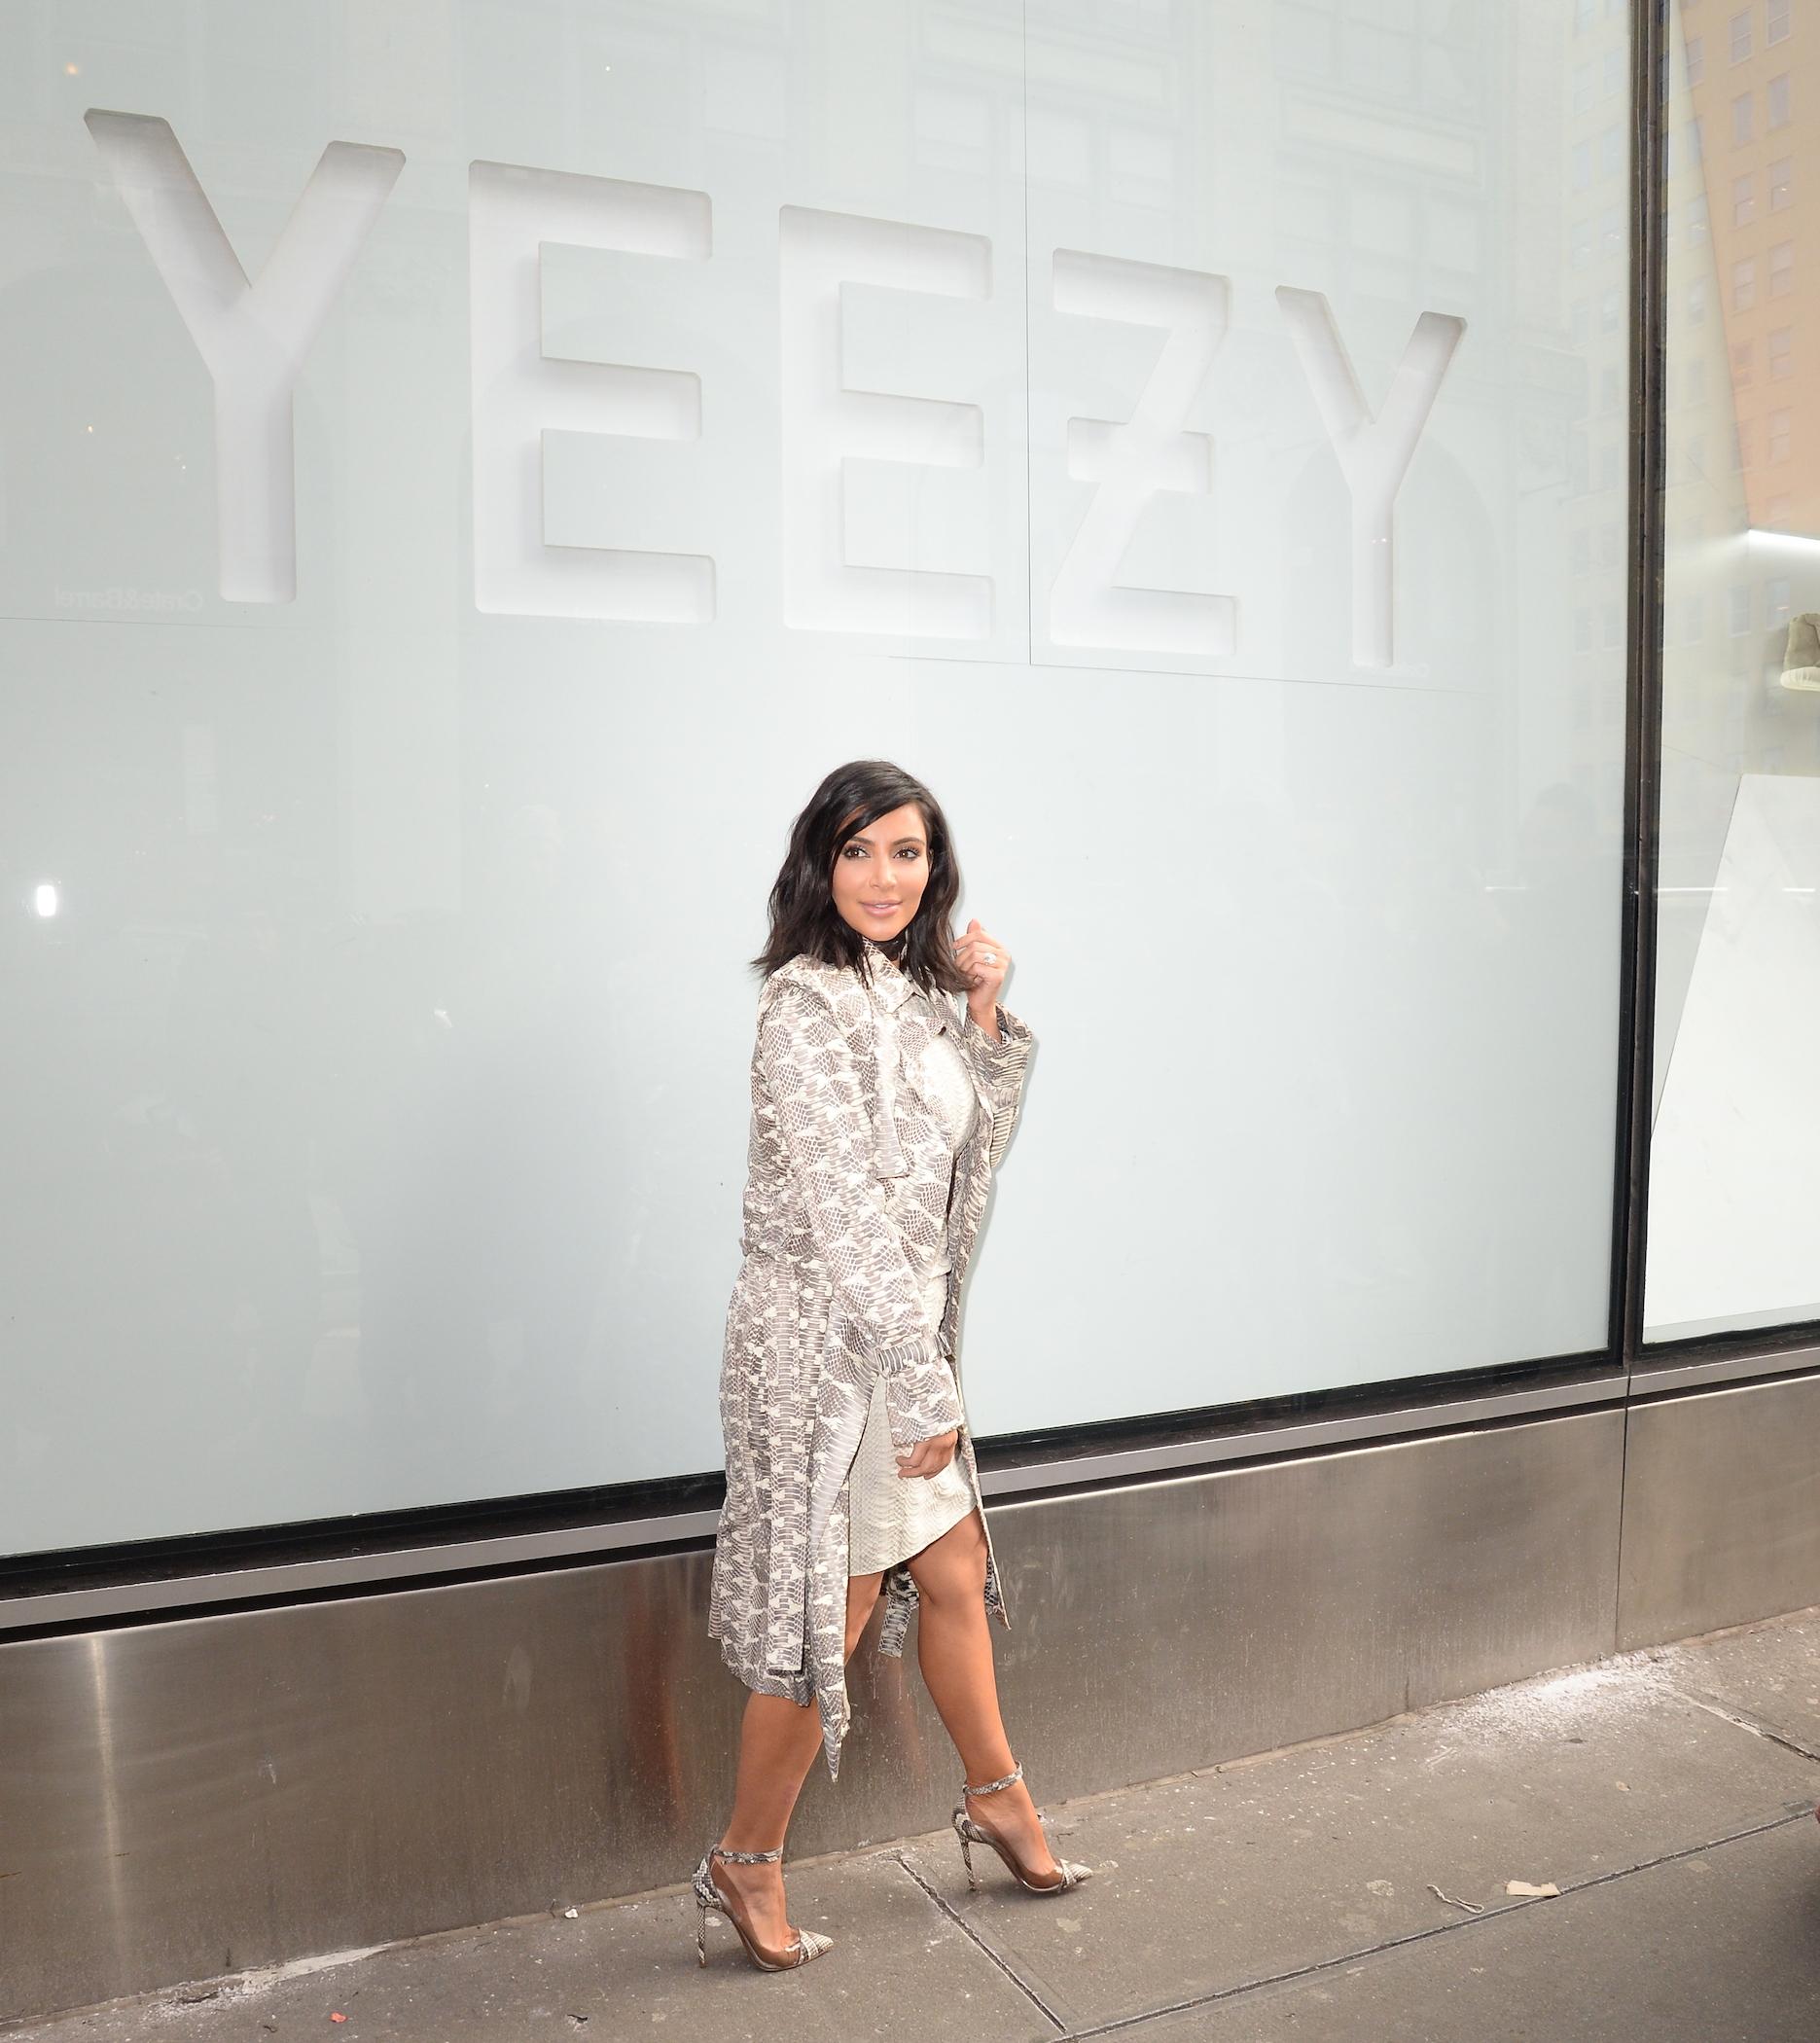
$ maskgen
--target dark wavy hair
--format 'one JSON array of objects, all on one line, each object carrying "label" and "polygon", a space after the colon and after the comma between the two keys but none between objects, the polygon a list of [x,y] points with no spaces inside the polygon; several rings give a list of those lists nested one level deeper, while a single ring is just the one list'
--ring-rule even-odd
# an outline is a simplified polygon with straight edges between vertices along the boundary
[{"label": "dark wavy hair", "polygon": [[829,771],[793,824],[786,856],[769,894],[769,938],[751,967],[765,978],[797,954],[805,953],[827,964],[855,967],[864,979],[871,972],[865,940],[837,911],[832,892],[833,867],[844,844],[880,816],[908,804],[915,804],[924,821],[929,871],[916,913],[901,933],[878,946],[923,989],[967,992],[970,984],[952,957],[951,913],[960,891],[960,876],[946,820],[939,803],[922,783],[889,761],[860,759]]}]

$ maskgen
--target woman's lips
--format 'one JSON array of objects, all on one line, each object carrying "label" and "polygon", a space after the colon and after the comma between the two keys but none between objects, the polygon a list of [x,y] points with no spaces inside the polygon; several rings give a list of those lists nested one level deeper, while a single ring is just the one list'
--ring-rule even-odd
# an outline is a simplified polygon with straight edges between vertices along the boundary
[{"label": "woman's lips", "polygon": [[862,906],[868,914],[881,917],[894,914],[900,911],[900,904],[894,903],[876,904],[863,901]]}]

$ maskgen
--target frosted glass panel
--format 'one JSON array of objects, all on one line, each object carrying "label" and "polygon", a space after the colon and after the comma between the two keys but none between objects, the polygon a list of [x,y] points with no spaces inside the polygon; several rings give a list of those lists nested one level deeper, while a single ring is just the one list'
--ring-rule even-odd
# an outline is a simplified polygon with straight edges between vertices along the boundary
[{"label": "frosted glass panel", "polygon": [[1587,1351],[1606,1328],[1620,955],[1624,104],[1574,92],[1608,35],[1565,0],[1422,10],[1315,6],[504,4],[15,6],[0,20],[0,837],[6,1181],[0,1551],[19,1552],[664,1477],[717,1466],[719,1348],[737,1252],[757,947],[790,818],[833,764],[886,755],[929,781],[956,828],[965,898],[1017,957],[1006,1001],[1038,1035],[1022,1127],[999,1173],[961,1331],[974,1424],[990,1435]]}]

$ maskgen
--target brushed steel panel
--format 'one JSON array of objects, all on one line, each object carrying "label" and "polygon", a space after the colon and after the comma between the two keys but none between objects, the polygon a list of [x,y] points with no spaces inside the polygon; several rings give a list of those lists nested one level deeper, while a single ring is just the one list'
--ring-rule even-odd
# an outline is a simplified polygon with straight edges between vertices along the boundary
[{"label": "brushed steel panel", "polygon": [[1626,1466],[1619,1639],[1623,1649],[1656,1643],[1808,1606],[1820,1600],[1820,1376],[1670,1397],[1631,1408]]},{"label": "brushed steel panel", "polygon": [[[699,1552],[0,1645],[0,1935],[8,2014],[41,2014],[150,1987],[681,1880],[723,1818],[742,1693],[704,1636],[708,1555]],[[1017,1623],[999,1638],[1008,1719],[1038,1794],[1052,1798],[1121,1785],[1376,1718],[1611,1649],[1623,1415],[1599,1412],[1010,1506],[991,1513]],[[941,1823],[956,1789],[955,1761],[912,1673],[863,1652],[854,1681],[858,1722],[838,1787],[812,1775],[791,1847],[802,1854]]]}]

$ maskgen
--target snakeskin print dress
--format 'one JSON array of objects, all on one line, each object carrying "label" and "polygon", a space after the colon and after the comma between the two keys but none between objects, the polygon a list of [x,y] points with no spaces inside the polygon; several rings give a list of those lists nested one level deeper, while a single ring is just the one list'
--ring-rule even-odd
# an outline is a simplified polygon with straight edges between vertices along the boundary
[{"label": "snakeskin print dress", "polygon": [[[753,1690],[817,1705],[831,1775],[851,1720],[843,1670],[852,1471],[878,1384],[894,1448],[959,1428],[958,1461],[977,1499],[979,1476],[957,1383],[960,1297],[994,1173],[1017,1124],[1033,1034],[1001,1004],[995,1040],[977,1024],[959,995],[925,995],[884,962],[866,973],[800,954],[768,976],[759,993],[739,1271],[730,1302],[719,1388],[728,1490],[717,1532],[708,1626],[728,1665]],[[979,1107],[957,1153],[929,1088],[923,1051],[934,1034],[947,1034],[965,1061]],[[902,1563],[887,1570],[879,1652],[901,1654],[917,1593]],[[986,1610],[1010,1622],[987,1522]],[[933,1273],[946,1255],[945,1304],[932,1329]],[[880,1029],[881,1005],[895,1025]]]}]

